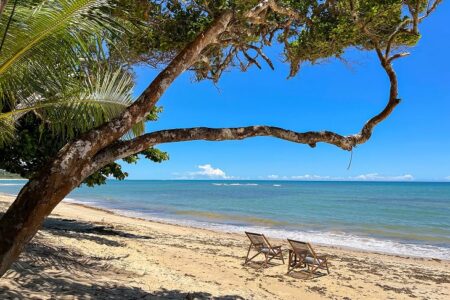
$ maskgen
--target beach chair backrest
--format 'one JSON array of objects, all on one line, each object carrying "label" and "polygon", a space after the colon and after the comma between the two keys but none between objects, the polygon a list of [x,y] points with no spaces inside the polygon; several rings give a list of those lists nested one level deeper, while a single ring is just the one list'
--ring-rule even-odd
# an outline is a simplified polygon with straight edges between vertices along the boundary
[{"label": "beach chair backrest", "polygon": [[256,233],[246,232],[245,232],[248,237],[253,245],[258,248],[269,248],[271,247],[264,235]]},{"label": "beach chair backrest", "polygon": [[288,241],[295,252],[300,252],[298,253],[305,252],[306,252],[311,256],[315,257],[316,255],[310,244],[306,242],[304,242],[288,239]]}]

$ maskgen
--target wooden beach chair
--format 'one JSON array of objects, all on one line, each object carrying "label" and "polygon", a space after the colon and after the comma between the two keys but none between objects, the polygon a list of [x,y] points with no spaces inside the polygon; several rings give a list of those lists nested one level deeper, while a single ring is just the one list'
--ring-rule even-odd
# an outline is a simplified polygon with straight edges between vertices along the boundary
[{"label": "wooden beach chair", "polygon": [[297,268],[303,268],[307,267],[309,272],[308,279],[319,269],[326,270],[329,275],[328,261],[326,255],[318,255],[309,243],[288,239],[288,241],[292,249],[289,250],[288,274],[292,271]]},{"label": "wooden beach chair", "polygon": [[[262,266],[265,268],[272,259],[281,259],[284,265],[284,260],[282,251],[281,246],[272,246],[264,235],[262,234],[247,232],[245,232],[250,241],[250,243],[244,265],[245,265],[252,260],[258,256],[258,255],[263,254],[265,258],[265,260]],[[249,257],[252,247],[257,253],[250,258]]]}]

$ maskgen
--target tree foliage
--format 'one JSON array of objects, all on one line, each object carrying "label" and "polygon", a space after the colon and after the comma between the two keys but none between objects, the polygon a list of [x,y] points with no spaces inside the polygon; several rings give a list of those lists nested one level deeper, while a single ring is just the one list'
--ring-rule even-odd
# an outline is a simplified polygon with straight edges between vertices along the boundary
[{"label": "tree foliage", "polygon": [[[209,47],[193,67],[199,80],[207,78],[218,81],[223,71],[230,67],[237,67],[245,71],[252,65],[261,68],[263,63],[268,63],[272,67],[270,60],[264,53],[264,48],[276,43],[282,43],[284,59],[291,67],[290,77],[298,73],[301,63],[316,63],[332,57],[341,57],[347,48],[354,47],[363,50],[373,50],[375,46],[373,36],[379,43],[380,48],[391,42],[394,49],[414,46],[421,37],[416,26],[420,21],[421,13],[425,14],[432,4],[425,0],[406,1],[398,0],[346,0],[324,1],[311,0],[299,1],[288,0],[272,1],[245,0],[225,1],[211,1],[207,0],[183,1],[176,0],[156,1],[139,0],[131,2],[121,1],[122,5],[130,10],[129,18],[137,28],[138,35],[120,35],[114,41],[116,47],[111,47],[111,55],[120,60],[124,58],[131,64],[144,63],[154,66],[167,63],[184,47],[209,25],[212,20],[223,11],[227,9],[233,10],[236,15],[232,25],[222,36],[219,42]],[[259,15],[250,23],[245,13],[263,2],[273,3],[272,9],[266,10]],[[392,36],[397,29],[401,30]]]},{"label": "tree foliage", "polygon": [[[0,168],[11,173],[17,174],[24,178],[31,178],[36,175],[61,148],[70,140],[69,136],[54,133],[47,122],[43,122],[38,116],[32,113],[28,113],[18,121],[17,129],[15,138],[5,147],[0,148]],[[113,162],[102,168],[88,177],[84,182],[88,186],[100,185],[105,183],[108,178],[114,178],[120,180],[125,179],[128,175],[119,163]],[[151,161],[159,163],[169,158],[167,153],[152,147],[140,153],[143,156]],[[124,162],[131,164],[138,162],[139,156],[136,154],[123,159]],[[149,116],[148,120],[157,121],[157,114],[161,109],[155,109]],[[72,134],[77,135],[77,133]]]},{"label": "tree foliage", "polygon": [[[130,71],[121,67],[119,62],[110,60],[104,45],[109,36],[115,36],[120,33],[129,34],[126,22],[121,25],[110,11],[118,9],[115,3],[102,0],[78,0],[44,1],[29,0],[20,2],[16,7],[7,5],[0,26],[0,32],[5,32],[5,37],[0,54],[0,168],[20,175],[26,178],[32,177],[71,139],[94,127],[98,126],[116,116],[132,103],[131,91],[134,85]],[[123,180],[127,175],[118,163],[111,163],[85,180],[88,185],[103,184],[108,176]],[[144,132],[144,122],[135,125],[129,137],[136,136]],[[160,162],[156,155],[167,158],[165,154],[155,149],[148,149],[156,154],[152,158]],[[148,115],[148,120],[156,120],[159,109],[155,109]],[[136,161],[130,158],[128,162]]]},{"label": "tree foliage", "polygon": [[[217,42],[207,47],[191,67],[197,80],[209,79],[217,82],[225,70],[235,67],[245,71],[252,66],[273,68],[272,59],[263,52],[273,44],[281,44],[285,63],[290,65],[290,76],[295,76],[304,62],[314,64],[333,57],[340,58],[349,47],[365,50],[384,49],[386,57],[401,56],[407,48],[415,45],[420,37],[418,25],[441,1],[409,0],[337,0],[333,1],[253,0],[155,0],[59,0],[49,1],[27,0],[20,2],[12,15],[13,5],[7,5],[0,23],[0,32],[7,32],[0,55],[0,167],[28,178],[32,176],[70,140],[116,116],[132,103],[131,90],[133,86],[132,67],[138,64],[147,64],[156,68],[163,67],[172,61],[176,55],[208,27],[214,19],[225,11],[232,11],[234,15],[232,22]],[[109,175],[122,180],[127,175],[118,163],[112,163],[86,178],[87,185],[102,184]],[[167,154],[150,148],[143,154],[151,160],[160,161],[168,158]],[[144,122],[137,123],[128,137],[138,136],[144,132]],[[136,163],[137,155],[125,158],[128,163]],[[147,118],[156,119],[157,110],[153,110]]]}]

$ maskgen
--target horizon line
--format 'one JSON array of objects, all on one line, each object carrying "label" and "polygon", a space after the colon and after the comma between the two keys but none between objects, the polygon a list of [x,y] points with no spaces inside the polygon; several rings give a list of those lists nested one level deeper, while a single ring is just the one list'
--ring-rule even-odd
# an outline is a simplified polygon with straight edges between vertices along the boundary
[{"label": "horizon line", "polygon": [[[347,180],[343,179],[341,180],[337,179],[323,180],[306,180],[284,179],[208,179],[178,179],[174,178],[168,179],[132,179],[128,178],[121,180],[113,178],[108,178],[107,181],[225,181],[229,182],[236,181],[249,181],[272,182],[369,182],[392,183],[450,183],[450,180],[434,180],[430,179],[414,180]],[[0,178],[0,182],[2,180],[6,181],[7,180],[26,181],[30,179],[22,178]]]},{"label": "horizon line", "polygon": [[208,178],[202,179],[159,179],[128,179],[120,180],[113,178],[106,180],[123,181],[226,181],[230,182],[235,181],[255,181],[290,182],[384,182],[388,183],[391,182],[396,183],[394,182],[411,183],[424,183],[428,182],[445,183],[450,183],[450,180],[428,180],[424,179],[420,180],[340,180],[336,179],[332,180],[306,180],[284,179],[212,179]]}]

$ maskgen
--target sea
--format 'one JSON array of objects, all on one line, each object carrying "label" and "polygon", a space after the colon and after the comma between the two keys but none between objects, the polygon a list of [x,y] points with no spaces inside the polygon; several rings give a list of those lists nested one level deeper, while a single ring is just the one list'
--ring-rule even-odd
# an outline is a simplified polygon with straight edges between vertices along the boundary
[{"label": "sea", "polygon": [[[392,254],[450,260],[450,183],[424,182],[323,182],[206,180],[202,181],[187,181],[129,180],[121,181],[109,180],[106,185],[91,188],[83,186],[73,191],[64,201],[80,203],[110,210],[124,215],[175,224],[244,234],[244,231],[261,232],[270,237],[279,238],[290,238],[317,244]],[[0,180],[0,194],[16,195],[25,182],[13,180]]]}]

